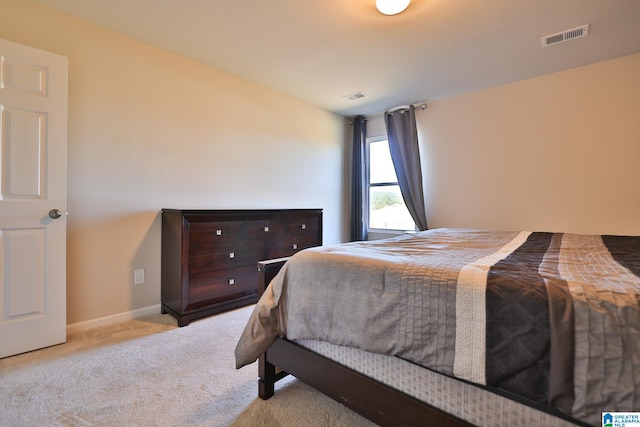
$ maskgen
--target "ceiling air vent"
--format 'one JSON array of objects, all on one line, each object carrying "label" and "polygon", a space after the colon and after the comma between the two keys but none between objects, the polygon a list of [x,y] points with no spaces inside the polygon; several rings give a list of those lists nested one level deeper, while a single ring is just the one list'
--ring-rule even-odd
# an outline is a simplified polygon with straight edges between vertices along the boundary
[{"label": "ceiling air vent", "polygon": [[366,95],[360,92],[358,92],[348,95],[342,96],[342,99],[353,101],[361,98],[364,98]]},{"label": "ceiling air vent", "polygon": [[588,36],[589,24],[554,34],[542,37],[541,38],[541,43],[542,47],[545,47],[567,41],[573,39]]}]

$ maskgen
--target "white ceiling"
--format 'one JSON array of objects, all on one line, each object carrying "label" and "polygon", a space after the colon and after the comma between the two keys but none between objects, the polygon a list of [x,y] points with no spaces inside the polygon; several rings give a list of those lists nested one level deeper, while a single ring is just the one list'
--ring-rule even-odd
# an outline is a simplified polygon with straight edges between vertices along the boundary
[{"label": "white ceiling", "polygon": [[[36,0],[41,3],[165,49],[261,84],[343,115],[376,113],[395,106],[437,99],[640,52],[640,0],[413,0],[405,13],[390,17],[378,14],[373,0]],[[540,37],[584,25],[590,24],[589,36],[543,48],[540,43]],[[367,96],[352,102],[341,97],[360,91]]]}]

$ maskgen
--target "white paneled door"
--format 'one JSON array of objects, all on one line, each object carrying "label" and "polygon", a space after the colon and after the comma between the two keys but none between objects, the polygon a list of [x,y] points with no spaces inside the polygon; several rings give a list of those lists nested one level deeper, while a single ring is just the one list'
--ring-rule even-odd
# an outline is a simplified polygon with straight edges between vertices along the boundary
[{"label": "white paneled door", "polygon": [[0,137],[1,141],[0,162],[0,358],[66,342],[66,190],[68,62],[65,57],[0,39]]}]

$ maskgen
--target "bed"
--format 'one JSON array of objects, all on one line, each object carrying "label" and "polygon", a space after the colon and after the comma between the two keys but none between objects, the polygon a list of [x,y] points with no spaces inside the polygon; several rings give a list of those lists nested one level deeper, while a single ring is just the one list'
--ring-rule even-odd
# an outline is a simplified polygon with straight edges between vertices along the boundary
[{"label": "bed", "polygon": [[[372,242],[357,242],[307,249],[288,259],[262,264],[265,283],[271,282],[262,295],[236,347],[237,368],[259,359],[259,392],[262,399],[273,395],[274,383],[288,372],[381,425],[514,425],[600,425],[602,411],[640,411],[640,311],[640,236],[604,236],[534,232],[501,232],[481,230],[437,229]],[[388,371],[404,372],[402,379],[388,379]],[[431,381],[438,391],[421,390]],[[458,399],[460,404],[447,406],[449,401]]]}]

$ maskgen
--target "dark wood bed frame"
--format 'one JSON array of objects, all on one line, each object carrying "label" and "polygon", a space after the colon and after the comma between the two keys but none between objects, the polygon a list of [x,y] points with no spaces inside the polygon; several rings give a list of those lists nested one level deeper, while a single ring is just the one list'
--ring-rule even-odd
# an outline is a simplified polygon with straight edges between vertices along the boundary
[{"label": "dark wood bed frame", "polygon": [[[474,425],[401,392],[285,339],[278,339],[259,359],[259,397],[266,400],[274,395],[275,383],[290,374],[319,391],[377,424],[383,426],[470,426]],[[258,262],[258,270],[260,275],[259,294],[261,295],[268,284],[284,264],[288,258],[281,258],[273,260]]]}]

